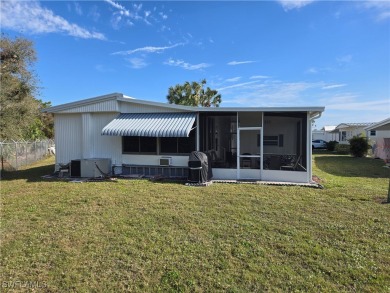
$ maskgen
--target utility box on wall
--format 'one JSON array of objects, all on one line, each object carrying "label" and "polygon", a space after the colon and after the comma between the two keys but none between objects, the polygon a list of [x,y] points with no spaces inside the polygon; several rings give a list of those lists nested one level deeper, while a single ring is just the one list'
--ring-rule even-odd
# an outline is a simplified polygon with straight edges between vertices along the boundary
[{"label": "utility box on wall", "polygon": [[159,160],[159,165],[162,166],[171,166],[172,164],[172,158],[170,157],[161,157]]},{"label": "utility box on wall", "polygon": [[89,158],[91,159],[71,160],[71,177],[81,177],[94,178],[104,176],[104,174],[111,175],[111,160],[107,158]]}]

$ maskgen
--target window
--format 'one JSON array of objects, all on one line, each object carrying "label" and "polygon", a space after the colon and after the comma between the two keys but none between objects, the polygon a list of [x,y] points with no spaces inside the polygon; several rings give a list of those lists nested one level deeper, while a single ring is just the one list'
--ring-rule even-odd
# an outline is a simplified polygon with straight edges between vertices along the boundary
[{"label": "window", "polygon": [[370,132],[370,136],[376,136],[376,131],[375,130],[371,130]]},{"label": "window", "polygon": [[278,136],[264,136],[263,139],[263,145],[272,146],[277,146],[278,144]]},{"label": "window", "polygon": [[[266,146],[276,146],[283,147],[283,141],[284,139],[283,134],[279,134],[281,135],[269,136],[264,136],[263,139],[263,145]],[[260,135],[258,135],[258,144],[256,145],[260,146]]]},{"label": "window", "polygon": [[347,132],[345,131],[341,131],[340,134],[340,141],[346,141],[347,139]]},{"label": "window", "polygon": [[164,138],[160,138],[160,147],[161,153],[177,153],[177,138],[165,137]]},{"label": "window", "polygon": [[160,149],[162,154],[188,154],[195,150],[196,147],[195,142],[195,136],[196,132],[195,131],[191,131],[189,135],[189,137],[184,137],[174,138],[168,137],[164,138],[160,138]]},{"label": "window", "polygon": [[125,153],[152,153],[156,154],[157,152],[157,138],[153,137],[146,137],[126,136],[122,138],[122,152]]}]

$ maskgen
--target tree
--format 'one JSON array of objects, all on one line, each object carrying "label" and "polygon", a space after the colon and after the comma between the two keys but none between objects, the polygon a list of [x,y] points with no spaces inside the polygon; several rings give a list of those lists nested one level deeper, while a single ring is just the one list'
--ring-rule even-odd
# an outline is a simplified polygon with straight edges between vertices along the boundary
[{"label": "tree", "polygon": [[182,105],[191,106],[212,107],[210,106],[218,107],[222,100],[220,95],[217,90],[213,90],[207,87],[205,91],[204,87],[206,83],[206,79],[202,79],[200,83],[196,82],[186,82],[182,85],[178,84],[174,87],[170,87],[168,91],[167,99],[170,104],[175,104]]},{"label": "tree", "polygon": [[0,97],[0,139],[33,139],[40,138],[45,135],[39,122],[43,123],[44,119],[40,111],[46,104],[34,97],[38,94],[37,81],[32,66],[36,60],[36,53],[32,42],[23,38],[19,38],[11,39],[3,35],[0,37],[0,82],[1,86]]},{"label": "tree", "polygon": [[[33,140],[45,138],[54,138],[54,118],[52,113],[44,113],[40,111],[39,116],[37,116],[33,122],[27,130],[25,137],[26,139]],[[40,100],[38,100],[39,104],[39,110],[40,110],[51,107],[51,102],[44,102]]]},{"label": "tree", "polygon": [[369,145],[366,138],[364,137],[354,137],[350,139],[349,138],[350,148],[350,153],[355,157],[362,157],[367,154],[368,148],[369,150]]}]

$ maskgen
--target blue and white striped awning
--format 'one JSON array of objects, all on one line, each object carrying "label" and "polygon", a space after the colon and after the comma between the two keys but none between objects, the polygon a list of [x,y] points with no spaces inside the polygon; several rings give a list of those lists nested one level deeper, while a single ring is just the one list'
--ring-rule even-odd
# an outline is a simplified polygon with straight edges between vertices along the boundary
[{"label": "blue and white striped awning", "polygon": [[104,127],[101,133],[102,135],[119,136],[136,136],[159,137],[188,137],[196,118],[196,113],[122,113],[116,118]]}]

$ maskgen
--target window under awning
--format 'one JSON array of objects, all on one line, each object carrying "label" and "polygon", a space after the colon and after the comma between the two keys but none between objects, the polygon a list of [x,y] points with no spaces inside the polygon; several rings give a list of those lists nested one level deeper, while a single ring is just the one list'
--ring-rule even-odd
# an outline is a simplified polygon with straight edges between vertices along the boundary
[{"label": "window under awning", "polygon": [[102,135],[119,136],[136,136],[159,137],[188,137],[196,118],[197,113],[188,112],[184,113],[122,113],[116,118],[104,127],[101,133]]}]

